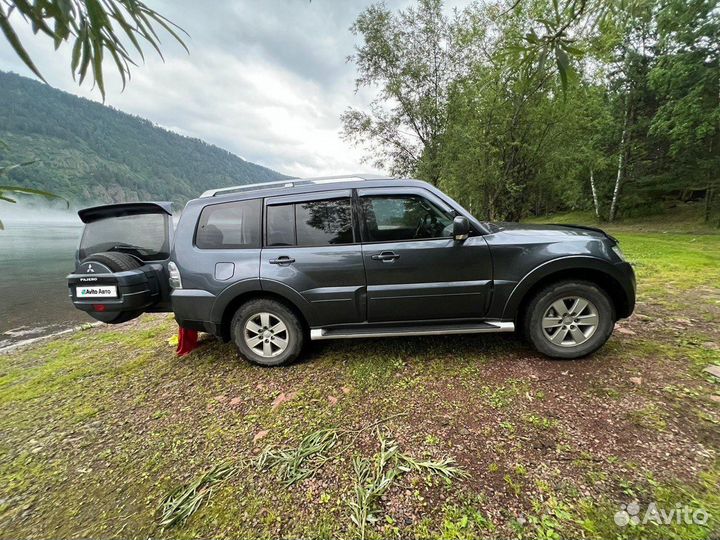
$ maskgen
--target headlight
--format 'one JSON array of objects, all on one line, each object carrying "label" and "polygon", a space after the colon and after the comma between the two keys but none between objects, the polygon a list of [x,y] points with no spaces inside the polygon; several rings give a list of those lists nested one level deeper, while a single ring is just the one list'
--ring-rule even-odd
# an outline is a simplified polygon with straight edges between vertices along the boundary
[{"label": "headlight", "polygon": [[182,283],[179,271],[175,263],[170,261],[168,264],[169,282],[170,286],[174,289],[182,289]]},{"label": "headlight", "polygon": [[621,261],[626,262],[626,259],[622,251],[619,246],[620,245],[615,245],[610,249],[612,249],[614,253],[618,256]]}]

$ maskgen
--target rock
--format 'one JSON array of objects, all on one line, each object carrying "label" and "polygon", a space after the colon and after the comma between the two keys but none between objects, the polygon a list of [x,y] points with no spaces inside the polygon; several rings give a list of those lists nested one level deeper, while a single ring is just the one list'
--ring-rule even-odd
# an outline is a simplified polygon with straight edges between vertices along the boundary
[{"label": "rock", "polygon": [[642,384],[643,380],[641,377],[630,377],[629,379],[633,384],[638,385],[638,386]]},{"label": "rock", "polygon": [[701,345],[705,348],[713,350],[717,350],[720,349],[720,345],[714,342],[705,342]]},{"label": "rock", "polygon": [[341,386],[341,391],[345,394],[349,394],[352,390],[350,387],[344,386],[342,388]]},{"label": "rock", "polygon": [[628,335],[636,335],[636,332],[627,328],[626,328],[619,326],[617,328],[616,326],[616,331],[621,334]]},{"label": "rock", "polygon": [[254,435],[253,439],[253,443],[255,443],[267,436],[269,432],[268,430],[261,430]]},{"label": "rock", "polygon": [[713,395],[711,396],[710,397],[711,401],[715,402],[716,403],[720,403],[720,395]]},{"label": "rock", "polygon": [[718,379],[720,379],[720,365],[712,365],[707,367],[703,370],[703,371],[712,375]]},{"label": "rock", "polygon": [[470,435],[470,431],[466,428],[464,427],[460,427],[458,431],[459,434],[463,436],[467,436]]},{"label": "rock", "polygon": [[285,393],[283,392],[273,400],[272,405],[272,410],[274,410],[284,403],[294,398],[297,394],[297,392],[291,392]]},{"label": "rock", "polygon": [[328,398],[327,398],[330,405],[333,406],[337,404],[338,402],[338,398],[334,396],[328,396]]},{"label": "rock", "polygon": [[230,399],[229,404],[231,406],[237,406],[242,402],[242,398],[238,397],[237,397]]}]

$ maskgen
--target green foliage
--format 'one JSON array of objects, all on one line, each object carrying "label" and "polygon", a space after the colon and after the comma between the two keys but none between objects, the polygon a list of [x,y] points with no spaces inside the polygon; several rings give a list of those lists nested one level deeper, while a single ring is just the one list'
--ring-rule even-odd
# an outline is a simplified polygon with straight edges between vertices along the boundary
[{"label": "green foliage", "polygon": [[206,189],[246,183],[276,180],[283,177],[279,173],[243,160],[227,151],[195,139],[184,137],[161,128],[148,121],[57,90],[14,74],[0,72],[0,93],[3,97],[3,105],[0,109],[0,138],[5,141],[7,147],[0,147],[0,167],[30,161],[35,163],[9,171],[7,183],[24,188],[52,192],[78,204],[106,203],[139,200],[170,200],[181,205]]},{"label": "green foliage", "polygon": [[353,489],[353,497],[347,501],[351,511],[351,521],[357,527],[360,539],[365,539],[368,526],[379,521],[380,501],[385,492],[391,487],[397,478],[413,470],[422,474],[433,475],[447,479],[468,477],[468,473],[455,465],[453,460],[446,458],[440,461],[423,460],[419,461],[401,452],[397,442],[385,434],[378,427],[377,434],[380,444],[380,449],[372,459],[355,456],[352,461],[355,474],[355,483]]},{"label": "green foliage", "polygon": [[357,66],[356,87],[379,87],[378,97],[371,103],[367,112],[349,109],[342,116],[345,139],[354,142],[373,141],[372,162],[379,167],[388,167],[395,174],[404,175],[421,171],[428,181],[435,183],[439,177],[439,137],[444,130],[447,120],[447,106],[451,84],[460,76],[467,72],[474,56],[480,53],[476,46],[479,42],[471,37],[475,31],[475,22],[469,10],[449,17],[444,14],[442,0],[419,0],[417,5],[394,14],[382,4],[374,4],[362,12],[351,29],[354,34],[362,38],[362,43],[351,58]]},{"label": "green foliage", "polygon": [[163,29],[187,50],[178,32],[186,32],[139,0],[41,0],[30,3],[25,0],[1,0],[0,5],[0,28],[15,52],[32,72],[41,79],[45,80],[21,42],[14,29],[10,17],[15,10],[23,19],[30,23],[35,34],[41,33],[53,40],[56,49],[64,42],[73,42],[71,65],[72,74],[82,84],[89,71],[104,99],[105,91],[103,72],[103,59],[106,53],[111,57],[123,81],[123,89],[130,74],[130,64],[136,65],[130,52],[123,42],[126,38],[140,57],[144,59],[141,43],[150,45],[162,57],[157,29]]},{"label": "green foliage", "polygon": [[[360,86],[379,85],[379,98],[368,112],[352,111],[344,116],[346,136],[353,141],[371,142],[373,153],[394,170],[439,184],[484,220],[510,220],[557,211],[594,209],[597,215],[606,217],[647,215],[663,209],[668,201],[706,199],[706,221],[716,212],[720,164],[720,54],[720,15],[716,0],[674,0],[661,5],[657,0],[605,1],[520,0],[508,6],[501,3],[478,3],[448,17],[439,2],[418,1],[417,7],[395,13],[376,5],[361,14],[354,28],[364,41],[355,57]],[[419,136],[415,128],[428,122],[424,114],[434,121],[431,136]],[[435,43],[440,35],[447,45],[438,55],[436,49],[411,45]],[[428,22],[420,25],[418,13],[427,13]],[[422,86],[439,74],[436,86]],[[432,107],[420,107],[423,97],[432,102]],[[453,51],[457,43],[462,44],[462,55]],[[452,66],[441,72],[435,66]],[[409,31],[399,30],[401,21]]]},{"label": "green foliage", "polygon": [[257,468],[261,470],[270,470],[275,471],[279,479],[289,486],[312,476],[315,472],[328,458],[328,452],[336,445],[338,438],[338,429],[326,428],[308,434],[297,447],[286,449],[278,449],[271,447],[265,448],[257,460]]},{"label": "green foliage", "polygon": [[211,495],[213,486],[227,479],[237,472],[237,467],[229,463],[221,463],[214,466],[208,471],[189,484],[178,488],[166,497],[163,501],[160,508],[161,516],[160,523],[161,527],[166,528],[185,523],[190,516],[197,511],[200,507]]}]

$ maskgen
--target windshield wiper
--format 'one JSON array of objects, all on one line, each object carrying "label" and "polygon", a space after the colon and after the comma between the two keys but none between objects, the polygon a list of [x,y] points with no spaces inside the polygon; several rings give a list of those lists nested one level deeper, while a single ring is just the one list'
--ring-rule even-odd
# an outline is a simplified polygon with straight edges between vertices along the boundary
[{"label": "windshield wiper", "polygon": [[135,251],[138,253],[150,253],[151,251],[146,248],[130,244],[122,243],[113,246],[107,251]]}]

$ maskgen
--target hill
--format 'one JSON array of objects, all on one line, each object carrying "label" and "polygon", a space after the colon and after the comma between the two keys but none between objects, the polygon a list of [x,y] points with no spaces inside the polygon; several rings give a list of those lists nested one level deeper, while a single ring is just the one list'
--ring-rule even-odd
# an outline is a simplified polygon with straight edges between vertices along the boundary
[{"label": "hill", "polygon": [[225,150],[196,139],[182,136],[157,126],[149,121],[56,89],[42,83],[11,73],[0,72],[0,139],[6,144],[0,147],[0,165],[35,160],[39,162],[12,171],[9,183],[55,192],[78,204],[115,202],[139,200],[169,200],[181,204],[210,188],[280,179],[285,176],[275,171],[244,160]]}]

